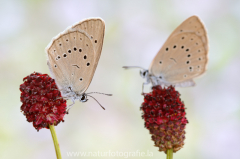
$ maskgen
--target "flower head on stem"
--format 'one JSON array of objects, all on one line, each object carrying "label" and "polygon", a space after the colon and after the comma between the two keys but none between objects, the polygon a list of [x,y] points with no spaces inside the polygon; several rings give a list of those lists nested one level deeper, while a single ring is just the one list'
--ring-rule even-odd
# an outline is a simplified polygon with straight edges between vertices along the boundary
[{"label": "flower head on stem", "polygon": [[66,102],[67,101],[62,98],[61,93],[57,88],[57,86],[54,79],[53,79],[46,74],[43,74],[35,72],[24,78],[23,79],[24,83],[20,85],[21,96],[20,99],[22,103],[21,110],[26,117],[28,122],[33,122],[33,125],[35,129],[39,130],[42,128],[49,128],[49,124],[52,125],[58,125],[61,121],[64,122],[63,118],[66,113]]},{"label": "flower head on stem", "polygon": [[142,117],[145,121],[145,127],[149,130],[156,147],[159,147],[159,151],[164,151],[166,154],[170,148],[174,152],[178,151],[183,147],[185,138],[185,128],[188,121],[185,116],[186,115],[184,103],[181,101],[179,92],[175,90],[174,86],[170,86],[163,89],[160,85],[152,87],[152,92],[148,93],[144,93],[144,101],[142,104],[141,109],[143,112]]}]

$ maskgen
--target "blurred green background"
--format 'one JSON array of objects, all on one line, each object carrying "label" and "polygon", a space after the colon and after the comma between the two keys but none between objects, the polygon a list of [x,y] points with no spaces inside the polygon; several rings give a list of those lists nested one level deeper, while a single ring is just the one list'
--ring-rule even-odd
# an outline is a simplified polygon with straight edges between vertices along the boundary
[{"label": "blurred green background", "polygon": [[[165,158],[165,154],[154,147],[148,130],[144,128],[144,122],[141,118],[140,106],[143,101],[141,94],[141,87],[143,80],[139,75],[139,69],[125,70],[121,66],[137,65],[148,68],[153,58],[173,30],[183,21],[193,15],[198,15],[207,27],[210,48],[208,69],[204,76],[195,80],[198,85],[190,88],[177,88],[180,92],[187,108],[187,117],[189,121],[184,148],[174,154],[174,158],[195,159],[224,159],[228,158],[235,159],[240,158],[240,46],[240,1],[234,0],[197,0],[193,1],[187,0],[168,0],[163,1],[157,0],[68,0],[37,0],[33,1],[27,0],[0,0],[0,100],[0,159],[7,159],[19,158],[30,159],[55,158],[55,152],[51,135],[49,130],[43,129],[37,132],[20,111],[21,104],[19,86],[23,82],[22,78],[35,71],[50,74],[46,62],[47,57],[44,49],[52,38],[69,26],[76,22],[89,17],[100,17],[105,20],[106,28],[104,43],[101,57],[92,82],[87,92],[95,91],[114,94],[112,97],[94,94],[94,97],[106,108],[105,112],[92,98],[86,103],[76,102],[69,115],[65,115],[65,122],[58,125],[56,129],[63,158],[102,158],[100,157],[67,157],[67,152],[77,151],[92,152],[102,152],[115,151],[124,152],[149,151],[153,153],[153,157],[128,157],[132,158]],[[101,157],[105,158],[125,158],[123,157]],[[150,85],[145,90],[150,90]]]}]

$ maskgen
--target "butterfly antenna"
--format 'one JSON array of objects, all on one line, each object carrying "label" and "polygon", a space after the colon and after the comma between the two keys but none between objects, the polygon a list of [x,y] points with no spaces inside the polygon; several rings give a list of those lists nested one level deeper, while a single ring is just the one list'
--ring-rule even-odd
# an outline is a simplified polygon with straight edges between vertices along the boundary
[{"label": "butterfly antenna", "polygon": [[126,69],[133,68],[139,68],[145,70],[144,68],[137,66],[124,66],[122,67]]},{"label": "butterfly antenna", "polygon": [[106,109],[93,97],[94,96],[87,95],[88,96],[89,96],[95,100],[104,110]]},{"label": "butterfly antenna", "polygon": [[112,96],[112,94],[108,94],[97,92],[90,92],[88,93],[84,93],[86,94],[90,94],[94,93],[101,94],[109,96]]}]

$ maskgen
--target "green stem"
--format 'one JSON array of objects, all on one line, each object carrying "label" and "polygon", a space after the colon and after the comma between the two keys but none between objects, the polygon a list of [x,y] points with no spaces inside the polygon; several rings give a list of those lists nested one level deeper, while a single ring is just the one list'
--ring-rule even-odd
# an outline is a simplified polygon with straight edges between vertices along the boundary
[{"label": "green stem", "polygon": [[57,158],[58,159],[62,159],[59,145],[56,133],[54,126],[55,125],[50,125],[49,123],[49,126],[53,140],[54,145]]},{"label": "green stem", "polygon": [[173,149],[168,149],[167,152],[167,159],[173,159]]}]

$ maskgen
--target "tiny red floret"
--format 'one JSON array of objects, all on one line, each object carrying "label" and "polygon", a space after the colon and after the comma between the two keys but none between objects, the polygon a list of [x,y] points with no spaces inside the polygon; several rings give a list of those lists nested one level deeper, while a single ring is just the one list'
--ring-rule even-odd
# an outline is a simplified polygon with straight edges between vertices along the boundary
[{"label": "tiny red floret", "polygon": [[159,147],[159,151],[163,151],[166,153],[168,148],[169,149],[173,148],[174,153],[179,150],[183,147],[184,143],[185,135],[185,127],[188,122],[185,116],[186,114],[184,104],[181,100],[179,92],[175,90],[174,86],[170,86],[166,88],[162,88],[160,85],[152,87],[152,92],[143,94],[144,96],[144,101],[142,104],[141,109],[143,112],[142,117],[145,121],[145,127],[149,130],[156,147]]},{"label": "tiny red floret", "polygon": [[33,122],[33,126],[38,130],[42,128],[49,128],[49,124],[57,126],[61,121],[64,122],[63,118],[66,113],[66,102],[67,101],[62,98],[61,93],[58,89],[54,79],[53,79],[49,76],[47,74],[35,73],[35,72],[30,75],[24,78],[23,79],[24,83],[20,85],[21,96],[20,99],[22,103],[21,110],[26,117],[28,122]]}]

